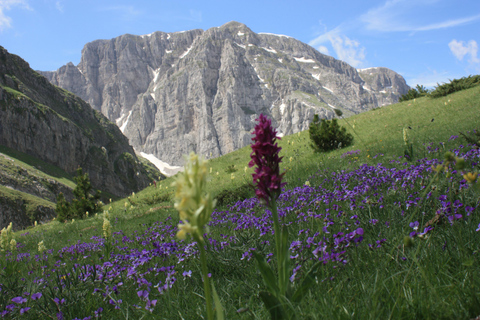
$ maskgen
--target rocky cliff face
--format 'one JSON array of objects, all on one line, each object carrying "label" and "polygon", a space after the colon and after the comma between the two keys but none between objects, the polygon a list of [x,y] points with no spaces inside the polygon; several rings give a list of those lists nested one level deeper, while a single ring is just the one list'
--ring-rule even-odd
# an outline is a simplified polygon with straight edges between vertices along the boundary
[{"label": "rocky cliff face", "polygon": [[116,125],[112,123],[82,100],[69,92],[54,86],[44,77],[30,69],[28,64],[17,56],[9,54],[6,50],[0,47],[0,144],[33,156],[56,166],[73,175],[79,165],[87,172],[94,187],[117,196],[123,196],[146,187],[150,183],[145,170],[136,157],[133,149]]},{"label": "rocky cliff face", "polygon": [[358,70],[343,62],[322,54],[306,44],[289,37],[269,34],[256,34],[243,24],[232,22],[217,28],[172,33],[156,32],[145,36],[124,35],[114,39],[93,41],[84,47],[79,65],[69,64],[54,72],[42,72],[51,82],[80,96],[118,125],[137,151],[145,152],[171,164],[182,164],[182,155],[194,150],[211,158],[230,152],[251,143],[251,131],[259,114],[263,113],[269,116],[282,134],[290,134],[307,129],[314,114],[330,119],[334,114],[333,109],[337,108],[349,115],[396,102],[409,88],[401,76],[386,68]]}]

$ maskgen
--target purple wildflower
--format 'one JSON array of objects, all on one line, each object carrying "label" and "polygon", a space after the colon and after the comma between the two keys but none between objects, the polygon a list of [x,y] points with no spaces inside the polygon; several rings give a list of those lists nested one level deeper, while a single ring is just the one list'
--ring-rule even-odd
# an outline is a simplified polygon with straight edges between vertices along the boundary
[{"label": "purple wildflower", "polygon": [[20,304],[27,302],[27,299],[22,297],[16,297],[10,300],[15,303]]},{"label": "purple wildflower", "polygon": [[42,297],[42,293],[38,292],[40,293],[35,293],[31,295],[31,299],[34,300],[36,300]]},{"label": "purple wildflower", "polygon": [[476,228],[476,232],[480,231],[480,225],[479,223],[477,230]]},{"label": "purple wildflower", "polygon": [[143,299],[148,299],[149,293],[147,290],[141,290],[137,292],[138,297],[142,298]]},{"label": "purple wildflower", "polygon": [[24,307],[26,308],[21,308],[20,311],[21,316],[22,315],[27,312],[27,311],[31,309],[30,307]]},{"label": "purple wildflower", "polygon": [[278,156],[280,149],[275,141],[280,138],[276,136],[277,132],[271,125],[271,121],[261,114],[257,120],[258,122],[253,133],[256,136],[252,138],[253,142],[252,147],[251,160],[248,167],[256,166],[254,175],[252,174],[254,184],[256,187],[256,195],[260,201],[264,201],[268,205],[271,200],[276,200],[281,192],[281,188],[287,183],[281,183],[284,173],[280,174],[280,169],[279,165],[283,157]]}]

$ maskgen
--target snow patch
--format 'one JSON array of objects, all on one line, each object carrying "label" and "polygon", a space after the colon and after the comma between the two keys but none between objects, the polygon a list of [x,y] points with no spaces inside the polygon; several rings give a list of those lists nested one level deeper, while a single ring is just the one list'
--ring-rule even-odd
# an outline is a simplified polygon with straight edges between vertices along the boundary
[{"label": "snow patch", "polygon": [[279,106],[281,114],[283,115],[286,107],[285,103],[281,102],[283,103]]},{"label": "snow patch", "polygon": [[126,120],[120,128],[121,132],[123,133],[126,127],[131,115],[133,110],[130,110],[130,111]]},{"label": "snow patch", "polygon": [[240,31],[236,34],[239,36],[242,36],[246,34]]},{"label": "snow patch", "polygon": [[155,85],[157,83],[160,71],[160,68],[156,69],[158,70],[153,71],[154,75],[154,81]]},{"label": "snow patch", "polygon": [[193,46],[193,45],[189,47],[186,51],[187,52],[185,52],[178,58],[180,59],[184,58],[191,50]]},{"label": "snow patch", "polygon": [[299,58],[294,57],[294,58],[297,62],[308,63],[315,63],[317,62],[312,59],[307,59],[303,57]]},{"label": "snow patch", "polygon": [[369,70],[374,70],[379,68],[377,67],[369,67],[371,68],[357,69],[357,72],[363,72]]},{"label": "snow patch", "polygon": [[275,53],[276,55],[277,51],[276,50],[269,48],[262,47],[262,49],[265,49],[263,50],[273,53]]},{"label": "snow patch", "polygon": [[171,38],[170,34],[167,34],[167,40]]},{"label": "snow patch", "polygon": [[318,80],[320,80],[320,74],[313,74],[312,72],[312,77],[313,77]]},{"label": "snow patch", "polygon": [[281,63],[283,63],[283,59],[278,58],[280,59],[277,60]]},{"label": "snow patch", "polygon": [[363,89],[367,91],[371,91],[369,92],[373,91],[367,87],[363,86],[362,87]]},{"label": "snow patch", "polygon": [[328,106],[334,109],[336,109],[336,107],[330,104],[328,104]]},{"label": "snow patch", "polygon": [[319,67],[317,66],[313,66],[313,69],[319,69]]},{"label": "snow patch", "polygon": [[245,45],[241,45],[241,44],[235,42],[236,45],[246,50],[246,46]]},{"label": "snow patch", "polygon": [[254,70],[256,73],[259,80],[263,83],[265,83],[265,80],[260,77],[256,68],[254,68]]},{"label": "snow patch", "polygon": [[332,90],[324,86],[322,86],[324,89],[332,93],[334,93]]},{"label": "snow patch", "polygon": [[142,38],[150,37],[154,34],[152,33],[148,34],[139,36]]},{"label": "snow patch", "polygon": [[154,93],[150,93],[150,97],[151,96],[153,100],[155,100],[155,96]]},{"label": "snow patch", "polygon": [[284,35],[269,33],[259,33],[257,34],[271,35],[275,36],[288,38],[292,38],[292,37]]},{"label": "snow patch", "polygon": [[173,50],[165,50],[166,54],[169,54],[173,52]]},{"label": "snow patch", "polygon": [[143,152],[140,152],[140,155],[148,160],[158,168],[162,173],[168,177],[171,176],[175,175],[178,171],[183,171],[183,167],[170,165],[167,163],[162,161],[156,157],[152,154],[147,154]]}]

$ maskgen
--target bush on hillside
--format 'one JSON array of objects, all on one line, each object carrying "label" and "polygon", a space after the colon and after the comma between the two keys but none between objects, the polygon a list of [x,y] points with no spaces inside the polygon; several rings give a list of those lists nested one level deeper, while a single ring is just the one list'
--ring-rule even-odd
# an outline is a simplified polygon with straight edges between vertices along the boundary
[{"label": "bush on hillside", "polygon": [[445,96],[452,93],[463,90],[468,89],[480,84],[480,75],[470,76],[459,79],[450,80],[450,82],[441,85],[437,84],[437,86],[430,94],[431,97],[436,98],[440,97]]},{"label": "bush on hillside", "polygon": [[427,88],[422,85],[417,85],[416,87],[411,89],[404,95],[403,95],[399,98],[399,102],[402,102],[425,96],[429,94],[429,92]]},{"label": "bush on hillside", "polygon": [[461,132],[460,133],[467,142],[468,143],[474,145],[478,148],[480,148],[480,129],[475,129],[471,132],[467,132],[467,134],[465,134]]},{"label": "bush on hillside", "polygon": [[67,202],[63,194],[61,192],[57,198],[57,203],[56,207],[57,219],[61,221],[72,219],[83,219],[88,211],[91,214],[97,213],[101,210],[101,206],[99,203],[101,193],[98,189],[93,196],[91,192],[93,188],[91,184],[87,173],[83,174],[82,168],[77,168],[77,175],[74,179],[76,183],[75,189],[73,190],[74,198],[71,203]]},{"label": "bush on hillside", "polygon": [[309,129],[309,133],[311,141],[311,147],[317,152],[324,152],[342,148],[346,147],[352,144],[353,140],[353,136],[351,134],[347,133],[345,128],[338,125],[337,119],[328,120],[324,119],[320,120],[318,115],[316,113],[313,120],[310,124]]},{"label": "bush on hillside", "polygon": [[254,196],[254,190],[250,184],[244,184],[232,190],[228,189],[224,189],[215,197],[217,206],[221,206],[232,205],[239,201],[242,201],[251,197]]}]

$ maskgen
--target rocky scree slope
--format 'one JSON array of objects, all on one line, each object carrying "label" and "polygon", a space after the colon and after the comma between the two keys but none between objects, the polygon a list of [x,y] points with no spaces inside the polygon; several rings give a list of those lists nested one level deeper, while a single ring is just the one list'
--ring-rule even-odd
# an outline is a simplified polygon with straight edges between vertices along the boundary
[{"label": "rocky scree slope", "polygon": [[307,129],[316,112],[323,118],[333,118],[335,107],[349,115],[397,102],[399,97],[409,90],[403,77],[386,68],[356,69],[346,63],[323,54],[306,44],[287,36],[256,33],[239,22],[230,22],[220,27],[171,33],[160,32],[139,36],[126,34],[110,40],[98,40],[85,45],[80,62],[77,66],[70,63],[53,72],[42,72],[52,83],[77,94],[119,126],[136,150],[151,154],[168,163],[178,165],[183,163],[182,155],[192,150],[210,157],[220,156],[249,144],[255,120],[261,112],[271,118],[281,134],[290,134]]},{"label": "rocky scree slope", "polygon": [[147,171],[137,158],[133,149],[117,126],[109,121],[99,112],[94,110],[85,102],[73,94],[51,84],[47,79],[31,69],[27,63],[19,57],[8,53],[5,49],[0,47],[0,144],[33,156],[57,167],[74,176],[79,165],[89,174],[93,187],[117,196],[123,196],[145,188],[150,182]]}]

